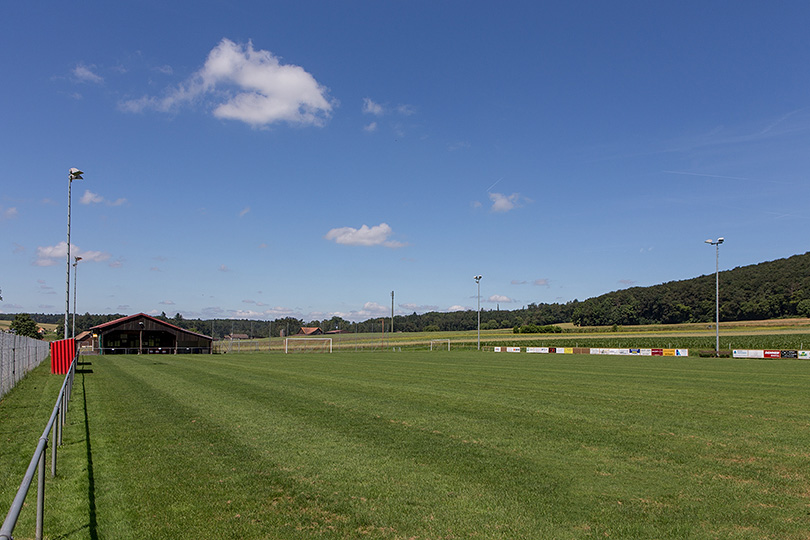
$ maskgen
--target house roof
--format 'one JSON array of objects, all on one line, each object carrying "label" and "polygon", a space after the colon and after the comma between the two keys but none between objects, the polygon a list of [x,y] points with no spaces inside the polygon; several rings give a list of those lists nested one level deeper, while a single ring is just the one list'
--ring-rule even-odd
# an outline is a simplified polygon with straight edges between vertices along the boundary
[{"label": "house roof", "polygon": [[143,318],[148,319],[162,325],[170,327],[180,332],[201,337],[208,339],[213,339],[209,336],[189,331],[167,322],[150,316],[143,313],[136,314],[124,317],[103,323],[90,328],[90,330],[103,330],[139,318]]},{"label": "house roof", "polygon": [[301,327],[300,331],[299,332],[300,334],[311,335],[321,331],[322,330],[318,327]]}]

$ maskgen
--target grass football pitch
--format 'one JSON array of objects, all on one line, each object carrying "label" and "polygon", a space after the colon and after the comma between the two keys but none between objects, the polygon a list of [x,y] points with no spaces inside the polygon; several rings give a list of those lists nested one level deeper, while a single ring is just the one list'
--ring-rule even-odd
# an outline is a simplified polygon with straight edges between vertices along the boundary
[{"label": "grass football pitch", "polygon": [[[46,538],[257,539],[360,538],[364,539],[753,538],[807,539],[810,525],[810,363],[802,361],[440,352],[83,357],[76,381],[56,478],[46,482]],[[0,403],[0,511],[6,512],[52,407],[61,379],[41,366]],[[15,538],[33,537],[35,493],[32,489]]]}]

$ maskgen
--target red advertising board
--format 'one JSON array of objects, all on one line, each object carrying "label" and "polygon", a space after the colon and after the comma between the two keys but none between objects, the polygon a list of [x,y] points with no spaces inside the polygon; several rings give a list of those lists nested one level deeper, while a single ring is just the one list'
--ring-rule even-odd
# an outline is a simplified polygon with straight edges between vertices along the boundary
[{"label": "red advertising board", "polygon": [[764,357],[767,358],[781,358],[781,351],[779,350],[765,350],[764,353]]},{"label": "red advertising board", "polygon": [[662,349],[651,349],[651,356],[663,356],[664,354],[664,350]]},{"label": "red advertising board", "polygon": [[74,338],[52,341],[50,345],[51,361],[51,374],[67,374],[76,352]]}]

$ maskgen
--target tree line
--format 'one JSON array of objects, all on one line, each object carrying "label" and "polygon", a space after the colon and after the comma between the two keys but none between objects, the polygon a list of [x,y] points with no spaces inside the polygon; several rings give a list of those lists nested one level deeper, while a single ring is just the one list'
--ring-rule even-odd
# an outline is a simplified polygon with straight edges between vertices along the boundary
[{"label": "tree line", "polygon": [[[616,291],[582,301],[575,300],[564,303],[534,303],[517,310],[481,310],[481,329],[521,328],[540,329],[559,323],[572,322],[578,326],[597,326],[710,322],[715,319],[715,274],[647,287],[634,287]],[[758,320],[799,316],[810,317],[810,252],[788,258],[728,270],[719,273],[720,321]],[[243,319],[186,319],[178,312],[172,318],[163,313],[157,318],[191,331],[221,339],[237,334],[258,338],[296,335],[302,327],[319,327],[323,332],[336,331],[366,333],[391,332],[391,317],[378,317],[359,322],[348,321],[338,316],[308,321],[292,317],[279,318],[272,321]],[[395,316],[393,322],[394,332],[453,331],[473,330],[478,326],[478,314],[474,309],[454,312],[433,312]],[[76,317],[76,333],[124,316],[120,314],[96,315],[86,313]],[[30,317],[38,323],[62,324],[63,315],[36,313]],[[15,314],[0,314],[0,319],[12,320]],[[57,333],[61,335],[62,328],[57,326]]]}]

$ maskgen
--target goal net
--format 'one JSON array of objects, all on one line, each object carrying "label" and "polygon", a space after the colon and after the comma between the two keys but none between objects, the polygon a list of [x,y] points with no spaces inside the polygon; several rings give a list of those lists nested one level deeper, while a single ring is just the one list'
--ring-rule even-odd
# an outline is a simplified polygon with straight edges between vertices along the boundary
[{"label": "goal net", "polygon": [[445,350],[450,351],[450,339],[435,339],[430,341],[430,351],[437,350]]},{"label": "goal net", "polygon": [[328,353],[332,353],[332,338],[304,337],[301,338],[289,337],[285,339],[285,353],[298,353],[305,352]]}]

